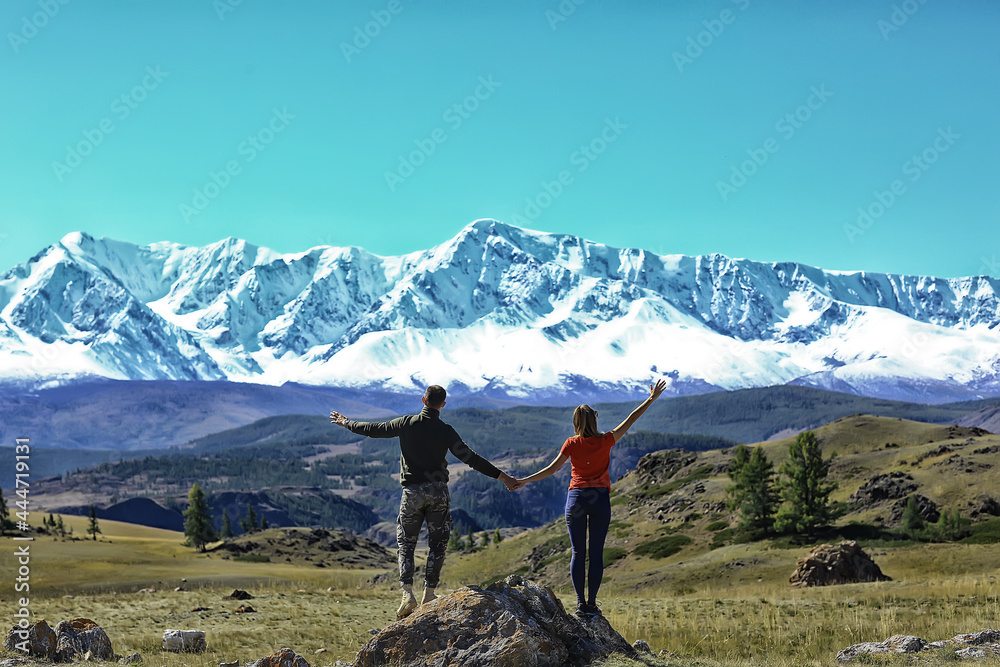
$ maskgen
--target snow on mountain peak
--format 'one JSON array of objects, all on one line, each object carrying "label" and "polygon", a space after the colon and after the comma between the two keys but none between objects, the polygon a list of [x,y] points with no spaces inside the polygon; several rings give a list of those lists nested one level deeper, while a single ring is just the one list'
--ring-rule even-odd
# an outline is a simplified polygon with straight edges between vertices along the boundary
[{"label": "snow on mountain peak", "polygon": [[[434,380],[467,391],[484,391],[525,397],[573,395],[619,398],[648,384],[651,366],[668,379],[673,393],[796,382],[896,397],[1000,394],[1000,285],[989,277],[946,279],[861,272],[832,272],[792,262],[764,263],[718,255],[658,255],[642,249],[618,249],[574,236],[529,230],[480,218],[437,247],[397,257],[380,257],[361,248],[321,246],[285,255],[233,237],[198,248],[164,242],[141,246],[76,232],[0,277],[0,375],[52,377],[58,367],[125,378],[226,379],[277,383],[287,381],[401,390]],[[60,362],[25,370],[19,359],[57,349]]]}]

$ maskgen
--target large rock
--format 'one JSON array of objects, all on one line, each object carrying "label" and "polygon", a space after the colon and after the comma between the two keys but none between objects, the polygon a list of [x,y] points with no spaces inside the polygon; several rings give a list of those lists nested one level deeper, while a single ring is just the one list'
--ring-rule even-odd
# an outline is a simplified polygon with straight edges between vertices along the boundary
[{"label": "large rock", "polygon": [[883,574],[880,569],[860,547],[857,542],[849,541],[834,545],[825,544],[815,547],[808,556],[799,559],[795,570],[790,577],[790,584],[797,586],[818,586],[862,582],[887,581],[892,579]]},{"label": "large rock", "polygon": [[291,648],[283,648],[269,656],[263,657],[251,663],[247,663],[246,667],[309,667],[309,663],[302,656],[297,654]]},{"label": "large rock", "polygon": [[84,618],[76,618],[59,622],[55,628],[56,638],[56,660],[65,662],[86,660],[107,661],[115,659],[110,640],[105,631],[92,620]]},{"label": "large rock", "polygon": [[850,504],[860,507],[866,507],[878,504],[889,500],[907,497],[919,487],[911,475],[903,472],[892,472],[887,474],[876,475],[863,484],[849,499]]},{"label": "large rock", "polygon": [[49,660],[55,659],[57,639],[56,634],[50,627],[44,619],[31,623],[28,627],[23,629],[16,625],[9,631],[5,639],[4,648],[9,651],[18,651],[31,657]]},{"label": "large rock", "polygon": [[400,667],[525,667],[585,665],[614,653],[635,657],[637,651],[601,616],[584,620],[568,614],[551,590],[517,575],[512,575],[484,590],[476,586],[469,586],[420,607],[410,616],[378,632],[357,654],[354,667],[372,667],[389,664]]},{"label": "large rock", "polygon": [[838,662],[850,662],[863,655],[876,654],[900,654],[917,653],[924,649],[928,644],[924,639],[918,637],[905,635],[895,635],[881,642],[868,642],[851,646],[839,652],[836,658]]}]

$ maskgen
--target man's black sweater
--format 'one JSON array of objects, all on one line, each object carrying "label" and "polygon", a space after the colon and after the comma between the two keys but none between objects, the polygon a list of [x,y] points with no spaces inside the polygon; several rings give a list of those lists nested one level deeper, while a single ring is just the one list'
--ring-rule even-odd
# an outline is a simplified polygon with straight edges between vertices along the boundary
[{"label": "man's black sweater", "polygon": [[494,479],[499,477],[501,471],[466,445],[454,428],[440,420],[440,410],[425,406],[419,414],[400,417],[386,422],[364,422],[348,420],[345,426],[354,433],[373,438],[386,438],[399,437],[401,454],[400,471],[400,481],[403,487],[426,482],[447,482],[449,477],[445,452],[450,451],[460,460],[479,472]]}]

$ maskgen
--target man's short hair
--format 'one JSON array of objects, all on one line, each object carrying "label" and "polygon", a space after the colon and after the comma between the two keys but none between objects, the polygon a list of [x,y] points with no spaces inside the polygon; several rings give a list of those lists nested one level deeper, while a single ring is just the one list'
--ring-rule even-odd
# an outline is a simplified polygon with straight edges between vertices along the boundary
[{"label": "man's short hair", "polygon": [[424,396],[425,402],[429,407],[436,408],[440,407],[445,403],[447,395],[446,391],[441,385],[432,385],[426,388]]}]

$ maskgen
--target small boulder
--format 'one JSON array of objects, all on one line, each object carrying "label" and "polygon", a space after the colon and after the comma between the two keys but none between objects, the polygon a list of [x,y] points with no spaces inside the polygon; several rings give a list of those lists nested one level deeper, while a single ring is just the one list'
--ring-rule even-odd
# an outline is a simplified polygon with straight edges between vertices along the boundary
[{"label": "small boulder", "polygon": [[122,665],[137,664],[141,664],[143,661],[141,655],[136,652],[127,656],[121,657],[117,662]]},{"label": "small boulder", "polygon": [[789,582],[795,586],[816,586],[863,582],[884,581],[890,580],[860,547],[855,541],[846,541],[836,545],[825,544],[815,547],[808,556],[799,559],[795,570],[790,577]]},{"label": "small boulder", "polygon": [[922,638],[904,635],[895,635],[882,642],[867,642],[851,646],[839,652],[836,658],[838,662],[850,662],[865,654],[907,654],[920,652],[927,646],[927,642]]},{"label": "small boulder", "polygon": [[273,654],[259,659],[246,665],[246,667],[309,667],[309,663],[302,656],[297,654],[290,648],[283,648]]},{"label": "small boulder", "polygon": [[1000,516],[1000,502],[991,496],[983,494],[977,497],[969,503],[970,508],[969,513],[970,518],[976,518],[982,515],[996,516]]},{"label": "small boulder", "polygon": [[235,613],[256,613],[256,610],[252,606],[248,605],[241,605],[235,609]]},{"label": "small boulder", "polygon": [[138,590],[137,593],[144,594],[148,594],[155,593],[157,589],[149,587],[147,588],[143,588]]},{"label": "small boulder", "polygon": [[207,645],[204,631],[187,631],[181,630],[169,629],[164,631],[161,642],[161,646],[163,650],[176,652],[201,652],[207,650]]},{"label": "small boulder", "polygon": [[581,619],[568,614],[550,588],[541,586],[518,575],[511,575],[485,589],[469,586],[421,606],[410,616],[385,628],[367,642],[357,654],[354,667],[372,667],[389,664],[405,667],[420,667],[433,664],[461,666],[497,665],[540,666],[586,665],[617,652],[635,658],[636,652],[603,616]]},{"label": "small boulder", "polygon": [[632,645],[633,649],[640,654],[653,654],[647,642],[643,640],[636,640]]},{"label": "small boulder", "polygon": [[19,651],[31,657],[47,660],[52,660],[56,656],[57,635],[43,619],[32,623],[28,627],[23,629],[16,625],[11,628],[5,639],[4,648],[9,651]]},{"label": "small boulder", "polygon": [[223,599],[243,600],[254,599],[254,596],[248,593],[247,591],[239,589],[235,589],[232,593],[228,595],[223,597]]},{"label": "small boulder", "polygon": [[108,661],[114,659],[114,652],[109,638],[103,629],[92,620],[83,618],[60,621],[55,628],[56,640],[56,660],[67,662],[78,660],[89,660]]}]

